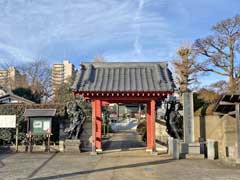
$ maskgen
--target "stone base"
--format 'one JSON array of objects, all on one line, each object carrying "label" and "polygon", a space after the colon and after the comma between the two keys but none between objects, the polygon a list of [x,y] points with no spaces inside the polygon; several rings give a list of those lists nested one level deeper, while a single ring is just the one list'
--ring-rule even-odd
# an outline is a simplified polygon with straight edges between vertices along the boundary
[{"label": "stone base", "polygon": [[150,153],[154,151],[151,149],[146,149],[146,152],[150,152]]},{"label": "stone base", "polygon": [[80,153],[80,144],[81,144],[80,140],[65,140],[65,145],[64,152],[69,153]]},{"label": "stone base", "polygon": [[59,143],[59,150],[60,152],[64,152],[64,141],[60,140]]},{"label": "stone base", "polygon": [[96,149],[97,154],[98,153],[102,153],[104,151],[101,149]]},{"label": "stone base", "polygon": [[185,158],[188,159],[203,159],[205,158],[204,149],[204,144],[202,143],[189,143],[189,144],[182,142],[180,142],[180,158],[185,159]]},{"label": "stone base", "polygon": [[95,156],[97,155],[97,152],[92,152],[94,151],[90,152],[90,155]]},{"label": "stone base", "polygon": [[186,159],[205,159],[205,158],[204,154],[187,154],[185,155]]},{"label": "stone base", "polygon": [[188,146],[188,154],[201,154],[200,143],[190,143]]},{"label": "stone base", "polygon": [[159,152],[155,151],[152,151],[150,154],[154,156],[160,155],[159,154]]},{"label": "stone base", "polygon": [[185,156],[186,159],[205,159],[205,156],[202,151],[203,151],[204,144],[198,143],[189,143],[188,146],[188,152]]}]

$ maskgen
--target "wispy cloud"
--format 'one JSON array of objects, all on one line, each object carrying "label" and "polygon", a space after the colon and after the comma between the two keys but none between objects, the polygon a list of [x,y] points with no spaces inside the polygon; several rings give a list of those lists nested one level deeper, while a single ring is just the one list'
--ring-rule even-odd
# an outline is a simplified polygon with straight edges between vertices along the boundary
[{"label": "wispy cloud", "polygon": [[[17,61],[28,61],[34,58],[42,57],[52,62],[60,61],[64,58],[68,58],[76,64],[83,60],[89,60],[98,55],[103,55],[110,60],[116,60],[120,61],[125,60],[148,61],[170,58],[181,41],[187,41],[195,38],[191,34],[198,34],[200,30],[206,32],[206,29],[196,26],[195,21],[200,21],[202,16],[207,16],[207,11],[204,15],[201,11],[196,18],[193,14],[197,11],[194,1],[184,0],[178,3],[174,0],[100,0],[83,0],[79,1],[73,0],[61,0],[55,1],[43,0],[39,1],[25,0],[0,0],[0,60],[14,59]],[[202,0],[198,6],[208,8],[211,13],[213,8],[207,6],[208,0]],[[237,1],[235,0],[235,12],[239,6],[236,5]],[[222,0],[227,4],[227,0]],[[195,7],[195,11],[190,10]]]},{"label": "wispy cloud", "polygon": [[136,14],[134,20],[134,22],[133,22],[136,29],[134,45],[134,48],[137,54],[137,55],[141,56],[143,55],[142,51],[142,47],[139,41],[141,28],[141,24],[139,23],[141,20],[141,13],[144,6],[145,1],[143,0],[139,0],[138,9],[137,7]]},{"label": "wispy cloud", "polygon": [[77,1],[71,0],[61,0],[56,3],[48,0],[36,1],[31,1],[27,0],[21,1],[13,0],[0,4],[0,8],[4,10],[0,12],[1,21],[0,22],[0,39],[1,51],[5,51],[5,59],[9,57],[24,61],[40,56],[51,61],[61,60],[64,56],[72,58],[75,62],[77,58],[90,58],[96,55],[109,54],[115,54],[116,57],[122,54],[133,56],[131,59],[142,58],[149,47],[146,44],[151,41],[160,39],[160,34],[166,35],[167,31],[166,23],[161,16],[150,11],[150,9],[145,9],[144,5],[151,5],[151,1],[147,0],[131,0],[115,1],[103,0],[100,2],[97,0],[86,1],[88,0]]}]

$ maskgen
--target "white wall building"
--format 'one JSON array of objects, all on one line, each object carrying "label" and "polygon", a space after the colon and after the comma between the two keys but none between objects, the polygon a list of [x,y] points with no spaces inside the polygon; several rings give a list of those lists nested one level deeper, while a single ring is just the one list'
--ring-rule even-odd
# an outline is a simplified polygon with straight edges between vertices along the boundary
[{"label": "white wall building", "polygon": [[53,64],[52,69],[52,86],[53,94],[55,90],[64,83],[68,83],[74,75],[75,73],[75,69],[74,65],[67,60],[64,60],[63,63],[59,64]]}]

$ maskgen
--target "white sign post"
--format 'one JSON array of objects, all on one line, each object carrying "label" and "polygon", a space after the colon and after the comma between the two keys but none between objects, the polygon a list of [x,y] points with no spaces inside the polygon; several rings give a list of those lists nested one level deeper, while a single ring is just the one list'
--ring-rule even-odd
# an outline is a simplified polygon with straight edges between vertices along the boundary
[{"label": "white sign post", "polygon": [[16,128],[16,115],[0,115],[0,128]]},{"label": "white sign post", "polygon": [[16,130],[16,153],[18,150],[18,126],[16,126],[16,115],[0,115],[0,128],[15,128]]}]

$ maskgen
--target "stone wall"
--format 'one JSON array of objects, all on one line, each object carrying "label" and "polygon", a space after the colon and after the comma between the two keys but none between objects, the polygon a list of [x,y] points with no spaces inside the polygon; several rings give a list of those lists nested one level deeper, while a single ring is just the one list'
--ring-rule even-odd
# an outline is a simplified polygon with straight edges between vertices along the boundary
[{"label": "stone wall", "polygon": [[218,154],[219,158],[228,158],[235,159],[236,135],[236,121],[233,117],[226,115],[222,117],[215,115],[208,115],[206,116],[195,116],[194,119],[194,128],[195,126],[194,133],[195,138],[194,136],[195,141],[205,141],[208,139],[212,139],[217,141],[218,143]]},{"label": "stone wall", "polygon": [[226,115],[222,118],[223,122],[224,128],[223,126],[224,133],[224,137],[225,153],[225,157],[227,157],[231,159],[235,159],[236,157],[236,146],[237,138],[236,119],[230,116]]},{"label": "stone wall", "polygon": [[155,127],[155,131],[156,141],[160,143],[165,145],[166,143],[167,145],[168,138],[169,136],[167,132],[166,121],[164,120],[156,120]]},{"label": "stone wall", "polygon": [[91,118],[86,118],[88,119],[84,122],[83,127],[83,131],[80,136],[81,146],[81,151],[91,151],[91,146],[92,148],[91,144],[92,130],[92,125]]}]

